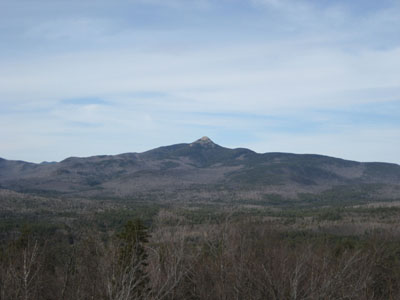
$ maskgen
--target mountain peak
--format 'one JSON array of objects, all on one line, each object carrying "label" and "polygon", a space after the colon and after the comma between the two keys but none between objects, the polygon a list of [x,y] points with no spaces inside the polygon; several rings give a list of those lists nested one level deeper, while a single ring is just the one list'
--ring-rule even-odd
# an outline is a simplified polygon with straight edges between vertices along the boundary
[{"label": "mountain peak", "polygon": [[203,137],[190,144],[190,146],[199,145],[209,147],[215,147],[216,145],[211,139],[206,136],[203,136]]}]

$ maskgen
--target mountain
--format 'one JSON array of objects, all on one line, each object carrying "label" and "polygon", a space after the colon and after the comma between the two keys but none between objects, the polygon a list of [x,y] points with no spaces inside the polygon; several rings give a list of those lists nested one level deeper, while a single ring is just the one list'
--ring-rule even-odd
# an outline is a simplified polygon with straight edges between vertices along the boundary
[{"label": "mountain", "polygon": [[206,136],[192,143],[185,143],[162,147],[141,153],[128,153],[117,155],[106,155],[83,158],[71,157],[59,162],[37,164],[20,161],[0,159],[0,188],[22,193],[68,197],[128,198],[139,197],[169,201],[179,200],[218,201],[275,201],[286,198],[315,202],[332,198],[336,201],[355,200],[400,199],[400,165],[385,163],[364,163],[311,154],[269,153],[260,154],[245,148],[229,149],[216,144]]}]

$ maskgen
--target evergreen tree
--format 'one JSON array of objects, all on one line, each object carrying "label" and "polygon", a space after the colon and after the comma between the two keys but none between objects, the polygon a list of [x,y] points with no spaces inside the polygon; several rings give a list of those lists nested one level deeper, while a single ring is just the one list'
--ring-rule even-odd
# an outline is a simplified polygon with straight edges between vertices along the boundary
[{"label": "evergreen tree", "polygon": [[148,286],[149,280],[146,271],[147,261],[148,255],[146,251],[145,245],[148,241],[149,235],[146,228],[140,219],[135,219],[126,223],[123,230],[117,235],[119,242],[118,263],[120,266],[121,277],[124,278],[123,282],[128,284],[121,287],[129,297],[126,299],[144,299],[150,290]]}]

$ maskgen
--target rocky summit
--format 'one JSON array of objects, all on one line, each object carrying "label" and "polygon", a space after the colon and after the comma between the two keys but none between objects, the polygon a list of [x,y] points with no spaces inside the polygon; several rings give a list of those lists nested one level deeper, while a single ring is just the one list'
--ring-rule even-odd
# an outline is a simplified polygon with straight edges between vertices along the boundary
[{"label": "rocky summit", "polygon": [[200,145],[204,147],[208,147],[212,148],[216,147],[216,145],[211,139],[206,136],[203,137],[190,144],[190,146]]}]

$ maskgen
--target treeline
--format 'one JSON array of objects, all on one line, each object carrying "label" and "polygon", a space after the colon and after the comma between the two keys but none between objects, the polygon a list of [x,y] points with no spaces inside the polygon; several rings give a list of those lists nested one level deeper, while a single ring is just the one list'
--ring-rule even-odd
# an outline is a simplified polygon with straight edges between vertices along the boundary
[{"label": "treeline", "polygon": [[139,219],[128,222],[118,233],[103,234],[98,231],[83,229],[76,233],[57,232],[50,235],[40,236],[26,227],[15,237],[2,242],[0,253],[0,300],[25,299],[75,299],[172,299],[374,299],[400,299],[400,237],[394,232],[375,232],[362,236],[338,236],[308,232],[285,232],[266,223],[249,221],[235,222],[226,221],[219,224],[187,225],[168,226],[155,224],[151,230],[147,229]]}]

